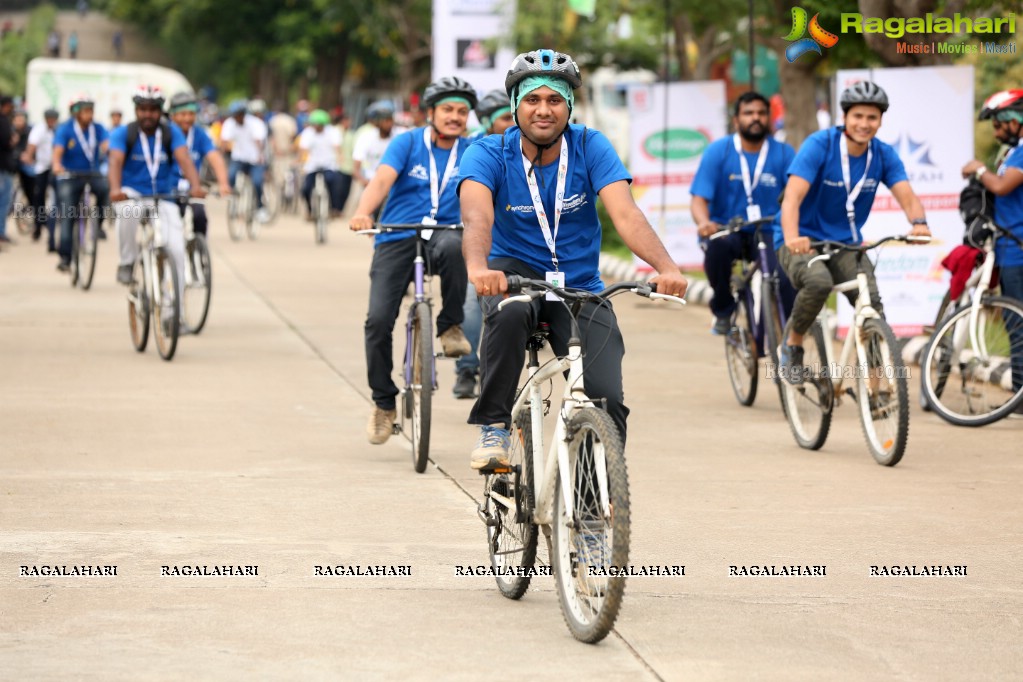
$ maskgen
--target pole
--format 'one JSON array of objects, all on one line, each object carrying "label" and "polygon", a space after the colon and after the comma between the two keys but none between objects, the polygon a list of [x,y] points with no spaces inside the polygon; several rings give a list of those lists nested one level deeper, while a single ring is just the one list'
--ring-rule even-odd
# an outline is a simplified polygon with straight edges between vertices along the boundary
[{"label": "pole", "polygon": [[665,21],[664,40],[664,60],[663,107],[662,141],[665,146],[662,155],[661,191],[660,234],[665,235],[667,219],[666,213],[668,169],[668,157],[667,153],[669,118],[669,92],[671,52],[671,22],[670,18],[671,0],[664,0]]},{"label": "pole", "polygon": [[749,64],[749,91],[756,91],[755,80],[755,55],[754,24],[754,0],[748,0],[748,22]]}]

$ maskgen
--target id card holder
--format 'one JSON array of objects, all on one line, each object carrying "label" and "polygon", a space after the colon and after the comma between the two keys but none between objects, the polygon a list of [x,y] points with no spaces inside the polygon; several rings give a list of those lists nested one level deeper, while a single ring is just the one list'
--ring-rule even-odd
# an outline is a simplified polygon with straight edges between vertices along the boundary
[{"label": "id card holder", "polygon": [[[548,271],[546,273],[545,280],[554,287],[561,288],[565,287],[564,277],[564,273],[559,271]],[[558,296],[552,292],[547,292],[545,295],[545,301],[558,301],[560,300]]]},{"label": "id card holder", "polygon": [[761,212],[760,208],[758,204],[749,204],[746,209],[747,220],[750,222],[756,221],[761,219]]},{"label": "id card holder", "polygon": [[[439,223],[433,218],[428,216],[422,219],[421,224],[429,226],[435,226]],[[422,238],[425,240],[429,240],[432,236],[434,230],[422,230],[420,233]]]}]

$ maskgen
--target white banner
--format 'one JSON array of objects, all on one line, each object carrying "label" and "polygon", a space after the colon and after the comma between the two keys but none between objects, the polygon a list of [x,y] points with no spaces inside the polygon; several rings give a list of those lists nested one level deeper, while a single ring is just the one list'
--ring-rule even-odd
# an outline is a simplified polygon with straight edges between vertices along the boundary
[{"label": "white banner", "polygon": [[[663,84],[631,85],[628,91],[630,130],[629,167],[634,179],[632,190],[637,203],[657,232],[676,262],[685,269],[703,268],[703,252],[699,247],[696,226],[690,214],[690,187],[704,151],[709,143],[726,134],[726,113],[725,84],[721,81],[704,81]],[[650,267],[637,259],[639,267]]]},{"label": "white banner", "polygon": [[[859,80],[872,80],[884,89],[889,97],[890,107],[883,117],[877,138],[893,145],[904,164],[912,187],[923,203],[933,239],[928,246],[885,245],[877,259],[876,274],[887,320],[899,337],[920,334],[922,326],[932,324],[949,281],[948,273],[941,267],[941,261],[953,248],[961,243],[964,227],[958,213],[958,196],[965,184],[960,172],[961,167],[974,157],[973,131],[974,111],[974,74],[971,66],[840,70],[835,77],[837,94]],[[880,186],[863,233],[868,242],[889,235],[908,233],[910,227],[904,213],[887,188]],[[851,306],[840,296],[839,325],[846,328],[851,320]]]},{"label": "white banner", "polygon": [[475,86],[481,95],[493,89],[504,89],[504,80],[511,62],[515,55],[511,48],[502,46],[495,51],[488,49],[488,44],[500,37],[509,35],[516,3],[503,0],[434,0],[432,35],[433,45],[432,80],[445,76],[459,76]]}]

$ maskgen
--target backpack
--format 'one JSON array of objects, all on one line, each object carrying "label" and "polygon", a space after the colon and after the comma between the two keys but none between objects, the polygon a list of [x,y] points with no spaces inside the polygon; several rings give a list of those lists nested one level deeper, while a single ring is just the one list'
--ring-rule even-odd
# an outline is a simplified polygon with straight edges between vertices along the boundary
[{"label": "backpack", "polygon": [[[171,139],[172,135],[170,125],[165,119],[161,118],[159,125],[160,127],[163,145],[169,163],[174,163],[174,159],[171,147]],[[132,151],[139,138],[139,126],[137,121],[133,121],[127,125],[125,159],[129,159]]]},{"label": "backpack", "polygon": [[975,178],[971,178],[960,194],[959,205],[959,213],[966,227],[964,233],[964,243],[974,248],[983,248],[984,242],[994,233],[987,224],[993,222],[994,210],[994,194],[988,190]]}]

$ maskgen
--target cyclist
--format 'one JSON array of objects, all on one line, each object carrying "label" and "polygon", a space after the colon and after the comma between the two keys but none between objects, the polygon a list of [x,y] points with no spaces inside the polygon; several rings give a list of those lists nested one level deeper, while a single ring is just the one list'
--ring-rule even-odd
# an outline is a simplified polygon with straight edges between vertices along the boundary
[{"label": "cyclist", "polygon": [[317,173],[322,173],[328,189],[332,213],[337,214],[343,208],[340,197],[341,191],[341,177],[338,171],[338,159],[341,143],[341,134],[339,129],[331,124],[330,117],[326,110],[318,109],[311,112],[306,127],[299,136],[297,144],[302,156],[305,176],[301,191],[308,210],[308,219],[312,220],[312,212],[311,197]]},{"label": "cyclist", "polygon": [[[178,166],[182,175],[190,183],[190,196],[199,197],[205,196],[184,135],[178,125],[160,120],[165,99],[160,87],[142,84],[133,95],[136,121],[114,131],[110,141],[110,198],[116,202],[168,194],[174,191],[174,164]],[[181,213],[173,201],[160,201],[159,208],[162,234],[178,272],[178,297],[180,302],[184,284],[184,244]],[[130,285],[132,267],[138,255],[136,235],[140,214],[125,207],[117,212],[120,249],[119,282]]]},{"label": "cyclist", "polygon": [[[963,177],[975,177],[984,187],[995,195],[994,222],[1023,239],[1023,147],[1018,143],[1023,135],[1023,89],[1000,91],[987,99],[980,115],[981,120],[992,119],[996,138],[1010,148],[995,173],[991,173],[980,160],[972,160],[962,168]],[[996,263],[999,268],[999,283],[1003,295],[1023,301],[1023,250],[1008,237],[1000,237],[995,244]],[[1023,385],[1023,357],[1017,354],[1011,358],[1012,384],[1014,393]],[[1018,347],[1023,341],[1020,337],[1020,324],[1011,325],[1014,334],[1011,340],[1013,347]],[[1023,405],[1015,413],[1023,415]]]},{"label": "cyclist", "polygon": [[[476,91],[468,82],[456,77],[443,77],[427,86],[422,97],[428,112],[429,125],[400,134],[387,149],[371,182],[361,196],[350,222],[352,231],[373,227],[372,214],[387,197],[381,221],[394,224],[452,224],[461,222],[455,186],[460,159],[469,144],[463,138],[470,109],[477,103]],[[413,232],[396,232],[377,235],[370,273],[371,283],[369,309],[365,326],[365,340],[368,376],[374,403],[367,429],[370,443],[379,444],[388,440],[396,414],[395,399],[399,392],[392,379],[392,332],[403,296],[413,276],[417,234]],[[470,352],[471,348],[461,329],[466,283],[466,272],[461,253],[461,232],[441,231],[433,234],[422,233],[431,267],[442,279],[442,306],[436,324],[444,355],[457,358]]]},{"label": "cyclist", "polygon": [[257,210],[256,219],[263,223],[269,222],[270,216],[269,212],[263,205],[263,187],[265,171],[265,147],[268,136],[268,128],[261,118],[248,113],[246,100],[235,100],[229,105],[228,116],[224,121],[220,133],[221,148],[230,153],[229,180],[233,188],[237,173],[241,172],[249,176],[253,184]]},{"label": "cyclist", "polygon": [[367,110],[367,120],[375,129],[369,129],[358,133],[353,152],[354,170],[355,177],[365,189],[374,176],[384,154],[392,140],[407,130],[403,127],[394,125],[394,105],[387,101],[379,101],[370,106]]},{"label": "cyclist", "polygon": [[[200,169],[204,160],[208,160],[216,178],[221,196],[226,196],[231,193],[226,164],[221,154],[215,147],[211,138],[205,129],[196,122],[199,105],[195,94],[191,92],[179,92],[172,97],[169,104],[170,118],[181,130],[185,137],[188,152],[196,169]],[[207,236],[208,222],[204,204],[197,202],[192,202],[193,225],[195,233]],[[173,186],[186,191],[190,189],[189,181],[184,178],[181,168],[175,164],[173,168]],[[181,211],[183,216],[186,207],[182,206]]]},{"label": "cyclist", "polygon": [[41,236],[43,228],[47,227],[49,252],[56,252],[56,246],[53,225],[50,225],[46,202],[47,189],[50,184],[54,134],[60,113],[54,109],[47,109],[44,113],[44,122],[34,125],[28,135],[26,148],[22,155],[22,163],[31,165],[33,172],[32,195],[28,197],[32,205],[35,221],[33,240],[38,240]]},{"label": "cyclist", "polygon": [[[789,176],[781,208],[781,230],[775,230],[775,241],[779,262],[798,292],[786,330],[788,337],[781,347],[779,372],[790,384],[801,384],[804,379],[802,339],[826,301],[835,283],[856,279],[857,253],[841,252],[813,268],[806,267],[815,254],[810,247],[810,240],[828,240],[851,244],[862,244],[861,230],[870,212],[879,183],[885,183],[905,213],[914,236],[930,236],[922,204],[910,185],[903,164],[893,147],[875,137],[890,103],[883,88],[869,81],[859,81],[844,91],[840,98],[845,124],[814,133],[806,139],[788,170]],[[865,257],[862,262],[867,275],[872,307],[884,314],[871,262]],[[854,302],[858,292],[847,292],[850,302]]]},{"label": "cyclist", "polygon": [[120,108],[115,107],[110,110],[110,129],[111,131],[115,129],[121,125],[123,117],[123,113]]},{"label": "cyclist", "polygon": [[[67,271],[70,267],[72,224],[87,181],[97,200],[97,206],[101,208],[98,235],[103,239],[102,219],[110,205],[108,180],[100,172],[102,158],[107,152],[109,134],[101,124],[94,122],[94,100],[86,93],[79,93],[70,101],[70,111],[72,118],[57,127],[54,134],[53,153],[51,172],[57,180],[57,202],[59,207],[60,231],[58,270]],[[61,178],[66,171],[90,175]]]},{"label": "cyclist", "polygon": [[[796,153],[788,143],[770,140],[769,101],[758,92],[745,92],[735,102],[733,121],[734,135],[715,140],[704,152],[691,189],[691,213],[705,249],[704,269],[713,291],[710,307],[714,317],[712,333],[725,336],[731,328],[735,302],[730,285],[733,262],[743,257],[756,259],[757,250],[754,228],[712,240],[707,239],[735,216],[751,221],[770,216],[777,210],[778,198],[784,188],[786,171]],[[795,291],[782,272],[780,287],[786,311],[790,310]],[[772,267],[776,268],[774,252],[772,248],[768,252]]]},{"label": "cyclist", "polygon": [[[569,313],[558,303],[536,300],[530,305],[514,305],[499,313],[496,308],[507,288],[506,273],[558,281],[561,285],[599,292],[603,288],[598,269],[601,229],[595,206],[598,195],[627,246],[659,272],[653,280],[663,294],[684,295],[688,283],[634,201],[629,188],[631,178],[607,138],[600,133],[569,122],[574,104],[574,90],[582,86],[579,70],[572,58],[548,48],[517,55],[504,81],[517,126],[472,144],[462,164],[459,189],[465,230],[463,251],[469,276],[480,296],[486,323],[480,348],[481,364],[481,391],[467,422],[481,426],[480,437],[471,455],[471,467],[484,470],[508,464],[510,414],[525,355],[526,343],[538,320],[549,322],[554,352],[565,353],[570,329]],[[628,410],[623,401],[621,364],[625,348],[611,305],[587,304],[578,318],[583,336],[586,394],[596,400],[603,399],[624,440]]]},{"label": "cyclist", "polygon": [[[479,370],[479,357],[477,352],[482,328],[482,311],[474,286],[469,282],[466,291],[463,330],[471,347],[471,352],[459,358],[455,363],[456,379],[453,389],[454,397],[461,399],[471,399],[476,397],[476,387]],[[507,129],[515,125],[509,96],[504,90],[496,89],[489,92],[481,98],[475,109],[476,114],[483,127],[481,131],[469,137],[469,141],[476,141],[488,135],[504,134]]]}]

